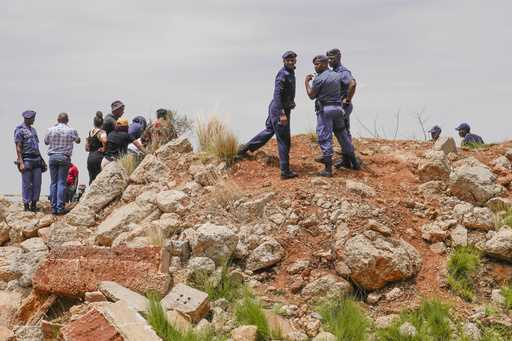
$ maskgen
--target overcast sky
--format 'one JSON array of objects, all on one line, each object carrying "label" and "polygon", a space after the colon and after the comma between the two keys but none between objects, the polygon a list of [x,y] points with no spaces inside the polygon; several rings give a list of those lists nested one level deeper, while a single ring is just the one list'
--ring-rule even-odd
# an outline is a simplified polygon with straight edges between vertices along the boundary
[{"label": "overcast sky", "polygon": [[[414,114],[422,111],[428,126],[439,124],[447,135],[456,136],[454,126],[465,120],[487,141],[510,140],[512,117],[509,107],[512,91],[511,80],[512,30],[509,17],[512,10],[512,2],[504,0],[483,1],[399,0],[296,1],[284,0],[236,1],[100,0],[77,1],[51,0],[45,1],[1,0],[0,5],[0,108],[3,166],[1,170],[0,193],[20,193],[21,181],[13,164],[15,153],[12,135],[14,127],[21,122],[21,112],[30,108],[38,112],[35,125],[42,140],[48,127],[54,123],[59,112],[69,111],[72,125],[85,137],[97,109],[107,113],[112,100],[123,99],[129,118],[141,113],[151,118],[158,107],[173,108],[192,117],[215,114],[224,119],[243,142],[263,127],[272,93],[275,74],[282,64],[280,56],[286,49],[298,52],[296,109],[292,114],[292,133],[313,130],[315,119],[312,102],[306,98],[303,83],[304,76],[312,70],[311,57],[334,47],[342,49],[343,63],[351,70],[358,82],[354,113],[353,134],[369,136],[356,117],[373,131],[375,123],[381,135],[393,138],[396,113],[400,112],[399,138],[423,137]],[[81,171],[81,182],[87,182],[86,157],[82,144],[75,148],[74,159]],[[47,186],[49,174],[45,174],[44,193]]]}]

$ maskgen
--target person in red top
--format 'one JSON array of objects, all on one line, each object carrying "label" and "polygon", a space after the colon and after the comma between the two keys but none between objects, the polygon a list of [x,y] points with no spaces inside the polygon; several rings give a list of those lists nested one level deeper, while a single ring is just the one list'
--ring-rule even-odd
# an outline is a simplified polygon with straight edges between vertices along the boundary
[{"label": "person in red top", "polygon": [[67,181],[66,202],[71,202],[77,189],[78,183],[79,171],[77,167],[72,163],[71,162],[68,172]]}]

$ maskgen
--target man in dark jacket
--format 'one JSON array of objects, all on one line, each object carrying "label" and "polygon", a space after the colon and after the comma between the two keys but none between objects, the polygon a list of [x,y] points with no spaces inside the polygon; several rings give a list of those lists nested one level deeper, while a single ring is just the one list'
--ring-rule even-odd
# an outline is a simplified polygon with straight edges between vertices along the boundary
[{"label": "man in dark jacket", "polygon": [[277,140],[281,174],[283,180],[297,177],[296,173],[290,170],[289,163],[289,154],[291,146],[290,125],[290,116],[291,110],[295,108],[295,88],[296,84],[295,73],[295,66],[297,58],[297,54],[292,51],[286,51],[282,57],[284,66],[279,71],[275,79],[275,85],[273,98],[269,106],[269,111],[264,130],[258,134],[246,144],[241,146],[238,152],[238,158],[246,156],[248,151],[253,152],[266,144],[275,134]]}]

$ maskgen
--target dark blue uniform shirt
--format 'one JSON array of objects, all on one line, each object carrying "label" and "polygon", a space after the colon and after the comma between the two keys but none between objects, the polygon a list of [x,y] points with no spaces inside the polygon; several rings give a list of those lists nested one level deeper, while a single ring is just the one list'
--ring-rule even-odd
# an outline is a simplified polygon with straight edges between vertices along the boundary
[{"label": "dark blue uniform shirt", "polygon": [[285,110],[290,110],[294,105],[294,101],[296,89],[296,83],[295,74],[294,70],[290,70],[284,67],[279,70],[276,76],[275,81],[275,85],[272,103],[271,104],[271,109],[272,113],[280,113]]},{"label": "dark blue uniform shirt", "polygon": [[336,104],[341,105],[341,84],[342,82],[340,74],[334,71],[328,69],[322,72],[317,76],[314,79],[312,83],[312,88],[316,93],[316,98],[315,105],[317,110],[328,104]]},{"label": "dark blue uniform shirt", "polygon": [[332,70],[340,74],[342,83],[341,86],[341,97],[342,99],[348,96],[348,89],[350,82],[350,81],[354,79],[350,70],[349,70],[344,66],[340,64]]},{"label": "dark blue uniform shirt", "polygon": [[464,138],[462,142],[462,145],[475,144],[484,144],[484,142],[482,138],[479,135],[468,133]]},{"label": "dark blue uniform shirt", "polygon": [[24,122],[15,128],[14,135],[14,141],[16,144],[21,142],[22,148],[22,157],[36,157],[40,155],[39,146],[39,141],[37,133],[35,128],[27,126]]}]

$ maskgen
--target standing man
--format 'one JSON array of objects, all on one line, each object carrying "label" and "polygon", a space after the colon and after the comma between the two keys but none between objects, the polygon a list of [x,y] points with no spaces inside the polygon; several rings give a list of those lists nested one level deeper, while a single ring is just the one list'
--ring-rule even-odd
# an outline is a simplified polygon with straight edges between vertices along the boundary
[{"label": "standing man", "polygon": [[[343,154],[346,161],[351,163],[353,169],[359,169],[359,164],[355,156],[353,146],[346,129],[342,106],[341,92],[342,76],[338,73],[328,69],[328,57],[320,55],[313,59],[314,68],[319,76],[307,75],[305,79],[305,85],[306,91],[310,99],[315,99],[315,108],[317,116],[317,131],[318,141],[323,154],[324,171],[319,173],[320,176],[328,177],[332,177],[332,161],[333,151],[332,140],[333,132],[342,147]],[[313,80],[312,85],[309,84]]]},{"label": "standing man", "polygon": [[460,137],[463,138],[462,143],[461,141],[461,146],[470,146],[484,144],[483,140],[479,135],[473,134],[469,131],[471,131],[470,125],[466,123],[461,123],[456,129],[458,132]]},{"label": "standing man", "polygon": [[72,128],[68,125],[69,118],[67,113],[62,113],[58,115],[57,123],[54,127],[50,128],[44,140],[45,144],[49,146],[48,152],[49,158],[49,164],[51,180],[50,189],[51,205],[53,214],[59,215],[67,213],[64,207],[66,188],[66,184],[73,148],[73,143],[80,144],[80,139],[76,130]]},{"label": "standing man", "polygon": [[106,115],[104,121],[102,129],[106,132],[107,135],[114,130],[116,121],[124,114],[125,107],[123,102],[119,100],[115,100],[111,105],[111,113]]},{"label": "standing man", "polygon": [[267,143],[275,133],[277,141],[281,175],[281,179],[285,180],[297,177],[296,173],[290,170],[289,163],[289,154],[291,146],[290,125],[290,116],[291,110],[295,108],[295,101],[294,103],[296,85],[295,72],[295,67],[297,59],[297,54],[292,51],[287,51],[282,56],[284,66],[279,71],[276,76],[273,98],[270,104],[265,129],[258,134],[246,144],[241,146],[238,152],[238,158],[246,157],[248,151],[253,152]]},{"label": "standing man", "polygon": [[41,188],[42,172],[46,170],[46,165],[40,154],[39,147],[39,140],[36,130],[32,127],[35,121],[36,111],[29,110],[22,113],[24,122],[16,127],[14,133],[14,140],[16,147],[17,160],[16,163],[19,171],[22,175],[22,197],[25,211],[37,212],[37,202],[39,201]]}]

